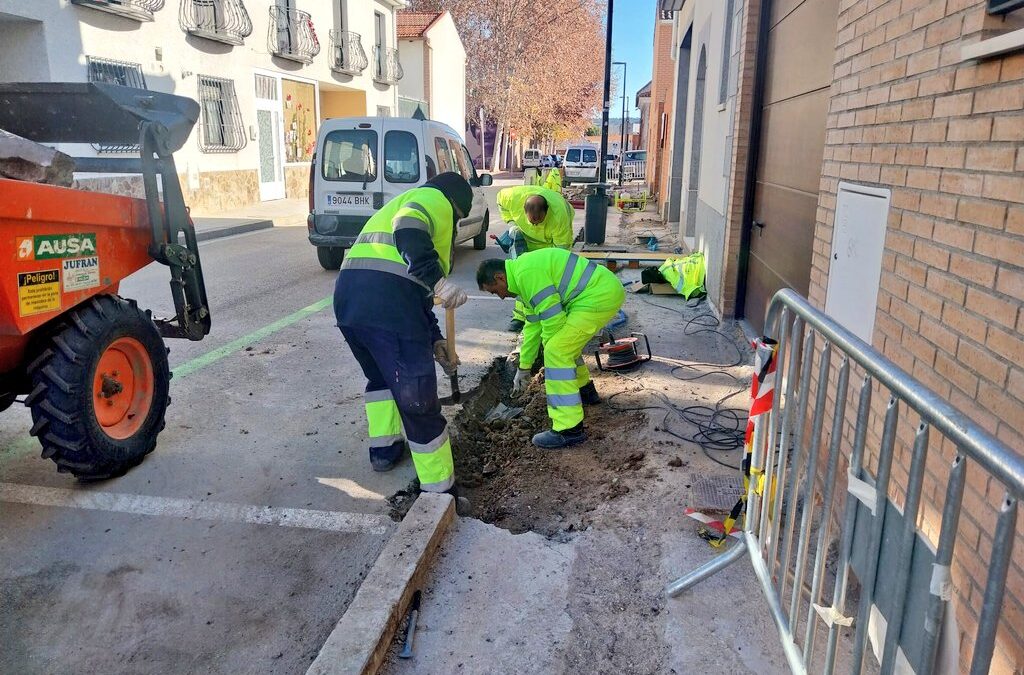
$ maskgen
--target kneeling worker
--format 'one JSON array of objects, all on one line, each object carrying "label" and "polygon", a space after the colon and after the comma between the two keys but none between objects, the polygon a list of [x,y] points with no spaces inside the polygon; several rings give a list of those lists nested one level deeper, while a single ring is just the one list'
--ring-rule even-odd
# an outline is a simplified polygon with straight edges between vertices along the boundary
[{"label": "kneeling worker", "polygon": [[[497,202],[502,220],[516,227],[522,233],[526,252],[534,251],[550,247],[571,248],[574,238],[572,229],[574,210],[571,204],[557,191],[542,186],[516,186],[503,189],[497,194]],[[521,302],[517,301],[513,311],[513,318],[509,326],[509,331],[518,332],[523,329],[525,321]],[[524,252],[517,250],[512,257]]]},{"label": "kneeling worker", "polygon": [[515,297],[522,301],[527,322],[520,351],[519,369],[515,377],[514,393],[522,392],[531,377],[530,372],[542,343],[544,350],[545,384],[548,414],[552,422],[552,429],[533,436],[533,444],[543,448],[559,448],[585,441],[583,403],[596,403],[600,400],[581,355],[584,347],[617,313],[625,299],[624,289],[613,272],[566,250],[547,248],[509,260],[491,259],[483,261],[477,271],[477,282],[480,289],[504,298]]},{"label": "kneeling worker", "polygon": [[368,381],[364,396],[369,432],[369,457],[374,471],[389,471],[403,454],[407,439],[420,485],[425,492],[454,492],[454,467],[447,426],[437,394],[434,360],[450,373],[455,366],[446,360],[446,347],[433,312],[433,299],[436,294],[445,308],[461,306],[467,299],[465,291],[446,279],[451,269],[450,255],[456,222],[470,212],[473,196],[472,187],[457,173],[446,172],[392,199],[368,220],[343,261],[334,292],[334,307],[339,328]]}]

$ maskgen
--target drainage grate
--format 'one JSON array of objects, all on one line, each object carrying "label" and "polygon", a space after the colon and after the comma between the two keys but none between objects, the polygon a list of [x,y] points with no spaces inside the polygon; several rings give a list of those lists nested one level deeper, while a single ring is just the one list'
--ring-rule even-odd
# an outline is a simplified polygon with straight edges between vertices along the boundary
[{"label": "drainage grate", "polygon": [[692,474],[690,478],[690,500],[688,506],[699,511],[729,511],[734,506],[742,491],[741,477],[737,474],[716,474],[712,475]]}]

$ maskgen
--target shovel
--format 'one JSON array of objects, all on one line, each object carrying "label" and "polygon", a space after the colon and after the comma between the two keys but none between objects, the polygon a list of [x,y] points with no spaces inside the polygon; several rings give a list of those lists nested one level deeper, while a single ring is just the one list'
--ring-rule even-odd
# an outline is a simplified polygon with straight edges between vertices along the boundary
[{"label": "shovel", "polygon": [[[454,308],[447,308],[445,312],[446,323],[445,336],[447,344],[447,355],[449,362],[455,364],[457,358],[455,344],[455,312]],[[441,397],[440,401],[442,405],[453,405],[459,403],[461,399],[461,393],[459,387],[458,377],[457,368],[449,377],[451,392],[450,397]]]}]

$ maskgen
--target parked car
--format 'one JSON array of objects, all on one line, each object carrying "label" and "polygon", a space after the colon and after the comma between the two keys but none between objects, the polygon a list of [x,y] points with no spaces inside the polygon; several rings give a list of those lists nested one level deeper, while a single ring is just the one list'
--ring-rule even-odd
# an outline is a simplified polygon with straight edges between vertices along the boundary
[{"label": "parked car", "polygon": [[529,168],[538,168],[541,163],[541,154],[539,149],[531,148],[524,151],[522,162],[522,166],[524,169]]},{"label": "parked car", "polygon": [[552,155],[544,155],[541,160],[541,168],[551,168],[560,167],[561,163],[557,155],[550,154]]},{"label": "parked car", "polygon": [[475,189],[471,213],[457,223],[454,244],[472,239],[475,250],[482,250],[486,247],[489,216],[486,199],[481,188],[492,184],[491,174],[477,174],[469,152],[458,133],[449,126],[434,121],[392,117],[352,117],[326,120],[321,126],[310,170],[308,232],[309,242],[317,247],[318,261],[327,270],[339,270],[346,249],[351,247],[366,221],[385,203],[404,191],[421,185],[438,173],[453,171],[460,173]]},{"label": "parked car", "polygon": [[566,151],[563,174],[563,185],[569,185],[573,183],[592,183],[598,181],[598,146],[591,144],[578,144],[569,146]]},{"label": "parked car", "polygon": [[646,161],[647,150],[634,150],[632,151],[627,151],[623,153],[622,160],[624,162]]}]

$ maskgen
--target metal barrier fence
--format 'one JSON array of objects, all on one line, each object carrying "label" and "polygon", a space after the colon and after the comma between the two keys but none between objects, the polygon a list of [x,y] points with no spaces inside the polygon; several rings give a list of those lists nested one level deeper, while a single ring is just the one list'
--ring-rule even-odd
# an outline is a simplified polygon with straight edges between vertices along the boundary
[{"label": "metal barrier fence", "polygon": [[[950,570],[958,537],[967,469],[982,471],[1001,486],[1001,505],[992,507],[995,524],[989,556],[962,546],[956,560],[978,556],[988,571],[977,617],[970,673],[989,673],[1002,614],[1007,575],[1016,538],[1017,501],[1024,496],[1024,458],[790,289],[777,292],[767,312],[766,335],[778,341],[774,399],[769,413],[755,417],[750,476],[742,536],[730,550],[668,585],[666,593],[674,597],[748,554],[779,632],[788,664],[794,672],[863,672],[870,625],[879,628],[875,645],[883,675],[908,666],[918,673],[935,673],[940,636],[954,594]],[[935,545],[918,529],[929,439],[933,431],[956,446],[944,488],[935,489],[935,507],[941,510],[941,524]],[[901,408],[917,415],[906,485],[891,481]],[[851,365],[865,372],[853,414],[848,418],[847,404]],[[838,526],[838,561],[832,569],[829,550],[834,496]],[[860,583],[856,616],[846,616],[851,571]],[[846,494],[836,493],[841,456],[849,458]],[[872,390],[878,387],[890,394],[883,413],[872,408]],[[890,500],[891,487],[904,494],[902,511]],[[826,449],[822,446],[823,428],[829,415],[832,433]],[[881,421],[880,444],[866,441]],[[847,424],[853,426],[852,444],[844,442]],[[827,633],[825,645],[815,642],[819,630]],[[980,523],[986,514],[970,513]],[[989,495],[1000,488],[990,481]]]},{"label": "metal barrier fence", "polygon": [[607,175],[608,182],[617,182],[621,171],[623,182],[638,181],[642,181],[646,179],[646,160],[634,160],[636,161],[616,162],[608,166]]}]

